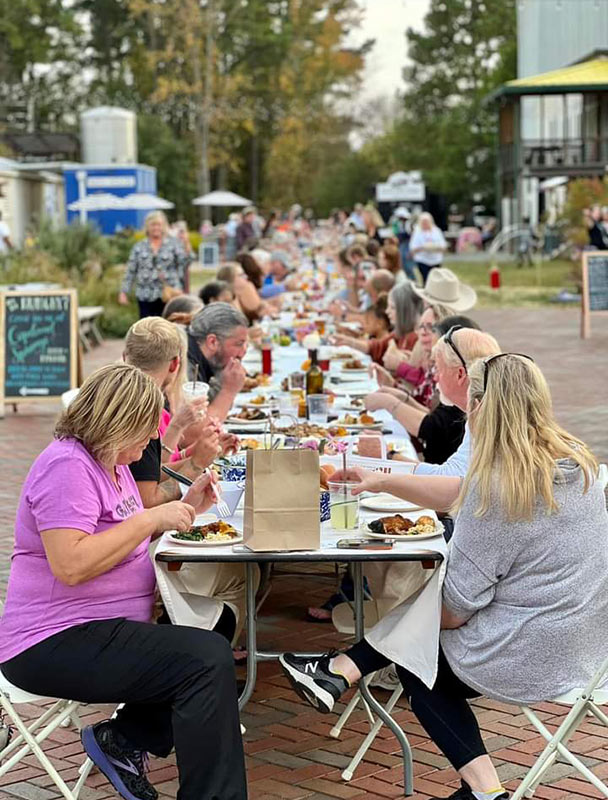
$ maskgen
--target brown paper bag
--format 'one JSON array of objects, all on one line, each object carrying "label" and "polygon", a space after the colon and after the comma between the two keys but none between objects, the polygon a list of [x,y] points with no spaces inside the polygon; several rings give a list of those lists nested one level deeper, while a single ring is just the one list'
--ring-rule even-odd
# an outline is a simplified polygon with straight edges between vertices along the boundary
[{"label": "brown paper bag", "polygon": [[244,522],[244,543],[253,551],[273,551],[316,550],[320,548],[319,477],[319,453],[309,449],[279,450],[248,450],[247,455]]}]

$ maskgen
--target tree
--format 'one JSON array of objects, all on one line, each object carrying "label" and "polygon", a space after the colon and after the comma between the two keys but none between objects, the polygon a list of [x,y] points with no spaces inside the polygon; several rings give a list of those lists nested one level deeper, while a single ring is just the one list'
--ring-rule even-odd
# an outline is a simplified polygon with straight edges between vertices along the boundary
[{"label": "tree", "polygon": [[423,32],[408,30],[409,55],[413,63],[405,69],[404,76],[409,87],[404,96],[404,117],[399,126],[403,141],[417,141],[417,146],[413,150],[430,188],[457,202],[470,202],[473,194],[480,194],[489,204],[493,196],[496,120],[495,109],[484,101],[487,95],[497,86],[516,75],[516,25],[515,0],[432,0]]}]

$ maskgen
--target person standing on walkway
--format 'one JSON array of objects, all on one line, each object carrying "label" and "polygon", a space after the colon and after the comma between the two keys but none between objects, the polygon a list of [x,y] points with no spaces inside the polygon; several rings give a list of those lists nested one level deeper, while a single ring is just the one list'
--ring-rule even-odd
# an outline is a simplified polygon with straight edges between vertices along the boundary
[{"label": "person standing on walkway", "polygon": [[409,252],[414,259],[422,278],[423,285],[425,284],[428,276],[432,269],[442,264],[444,254],[447,250],[447,244],[441,230],[437,227],[431,214],[425,211],[420,216],[409,243]]},{"label": "person standing on walkway", "polygon": [[184,290],[184,282],[190,259],[177,239],[169,235],[168,223],[165,215],[159,211],[154,211],[146,217],[144,228],[146,237],[134,245],[130,255],[118,300],[121,305],[129,304],[128,294],[134,285],[141,318],[151,316],[161,316],[165,303]]},{"label": "person standing on walkway", "polygon": [[183,500],[144,509],[128,465],[140,457],[149,440],[156,437],[163,401],[162,392],[150,377],[131,365],[111,364],[91,374],[57,424],[54,441],[37,457],[26,479],[17,512],[15,542],[6,602],[0,624],[0,660],[3,674],[17,687],[44,696],[72,699],[83,703],[124,704],[113,719],[83,728],[81,736],[86,753],[124,799],[155,800],[159,796],[146,777],[146,753],[165,758],[175,748],[179,769],[179,800],[247,800],[246,778],[232,653],[228,641],[218,633],[184,626],[151,624],[155,592],[155,574],[149,555],[149,542],[167,530],[187,531],[198,514],[213,505],[212,478],[205,474],[195,481]]}]

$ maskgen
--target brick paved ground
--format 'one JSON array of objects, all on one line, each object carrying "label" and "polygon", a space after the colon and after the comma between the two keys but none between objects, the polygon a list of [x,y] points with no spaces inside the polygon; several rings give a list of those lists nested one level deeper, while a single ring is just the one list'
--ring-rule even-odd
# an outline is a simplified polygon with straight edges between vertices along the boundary
[{"label": "brick paved ground", "polygon": [[[318,716],[292,694],[275,663],[261,664],[257,689],[243,716],[251,798],[370,799],[399,797],[403,791],[402,773],[396,740],[383,729],[350,783],[341,782],[340,774],[368,728],[360,712],[352,716],[339,741],[328,736],[335,717]],[[484,311],[474,315],[482,325],[496,335],[503,348],[532,354],[546,373],[552,388],[557,416],[563,425],[591,444],[601,459],[608,460],[608,319],[594,320],[594,338],[583,344],[578,337],[578,314],[561,309]],[[260,644],[270,649],[322,649],[345,642],[328,627],[303,622],[303,596],[308,604],[323,600],[331,586],[332,574],[293,578],[279,575],[273,582],[273,590],[260,615]],[[0,422],[0,455],[4,477],[0,487],[0,591],[4,594],[13,534],[12,529],[20,487],[31,462],[50,439],[55,410],[40,408],[24,409]],[[513,789],[544,744],[516,708],[483,699],[474,703],[487,746],[499,767],[501,778]],[[395,714],[414,747],[416,800],[448,796],[457,784],[457,775],[429,741],[403,702]],[[58,796],[32,758],[0,780],[0,799],[49,800]],[[588,721],[574,739],[571,746],[603,778],[608,778],[608,730]],[[551,771],[549,783],[536,792],[540,800],[574,800],[601,795],[575,776],[569,767],[558,762]],[[54,734],[47,750],[67,781],[74,781],[83,755],[74,729],[62,729]],[[153,759],[151,778],[164,798],[175,798],[177,786],[174,759]],[[86,357],[86,372],[119,356],[120,344],[112,341]],[[82,800],[104,800],[114,795],[101,775],[91,775]],[[539,715],[551,730],[559,723],[563,709],[548,702],[539,707]],[[107,716],[107,710],[90,708],[82,715],[86,720]],[[213,742],[201,742],[201,747],[213,746]]]}]

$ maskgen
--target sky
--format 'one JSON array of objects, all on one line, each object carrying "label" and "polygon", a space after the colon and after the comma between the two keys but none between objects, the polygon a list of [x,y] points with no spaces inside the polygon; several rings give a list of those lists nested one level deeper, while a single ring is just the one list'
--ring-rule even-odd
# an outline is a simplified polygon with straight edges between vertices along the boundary
[{"label": "sky", "polygon": [[396,90],[403,88],[401,71],[407,60],[407,52],[405,32],[408,27],[422,29],[423,19],[430,5],[430,0],[360,0],[365,12],[362,26],[354,37],[358,41],[373,38],[377,40],[375,46],[367,58],[361,99],[370,99],[383,95],[393,96]]}]

